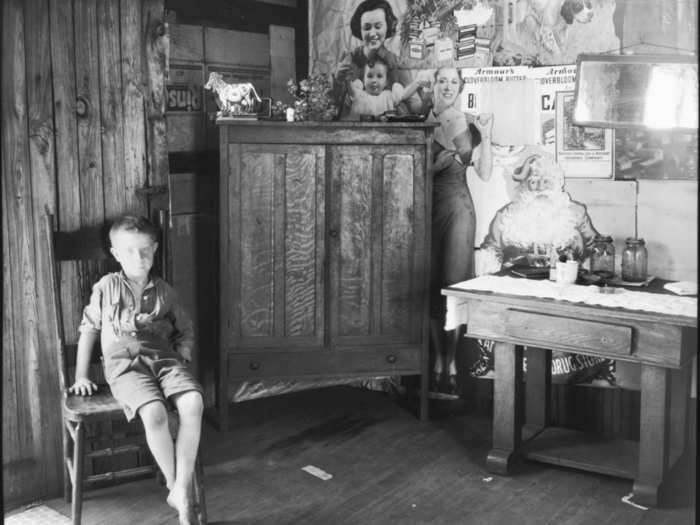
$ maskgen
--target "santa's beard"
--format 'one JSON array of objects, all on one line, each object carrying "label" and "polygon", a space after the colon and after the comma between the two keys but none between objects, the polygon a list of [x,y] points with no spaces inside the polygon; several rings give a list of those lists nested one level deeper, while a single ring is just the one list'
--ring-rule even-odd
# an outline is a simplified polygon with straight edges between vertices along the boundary
[{"label": "santa's beard", "polygon": [[524,191],[518,194],[506,211],[503,218],[503,240],[508,244],[526,249],[536,246],[551,246],[558,248],[566,246],[576,234],[576,222],[569,205],[571,201],[568,193],[560,190],[538,192]]},{"label": "santa's beard", "polygon": [[532,191],[526,190],[522,190],[517,194],[515,200],[512,202],[526,206],[540,206],[544,208],[553,208],[567,206],[570,201],[568,193],[558,189],[556,190]]}]

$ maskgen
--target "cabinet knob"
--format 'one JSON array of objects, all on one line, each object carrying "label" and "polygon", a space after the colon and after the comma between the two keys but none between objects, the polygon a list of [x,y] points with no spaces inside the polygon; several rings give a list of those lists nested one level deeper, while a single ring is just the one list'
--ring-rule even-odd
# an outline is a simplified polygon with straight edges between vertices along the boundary
[{"label": "cabinet knob", "polygon": [[391,364],[394,364],[397,360],[397,359],[396,355],[392,354],[390,354],[386,356],[386,361]]},{"label": "cabinet knob", "polygon": [[252,370],[259,370],[261,365],[260,364],[260,363],[255,361],[251,361],[249,364],[249,368]]},{"label": "cabinet knob", "polygon": [[337,238],[338,236],[338,231],[334,229],[333,229],[329,231],[329,236],[333,238]]}]

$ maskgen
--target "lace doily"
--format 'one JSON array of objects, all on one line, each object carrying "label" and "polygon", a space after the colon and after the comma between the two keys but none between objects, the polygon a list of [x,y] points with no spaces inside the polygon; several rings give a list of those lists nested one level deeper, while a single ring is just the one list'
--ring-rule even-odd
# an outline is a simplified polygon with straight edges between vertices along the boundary
[{"label": "lace doily", "polygon": [[[548,280],[532,280],[501,276],[486,275],[456,284],[450,287],[468,291],[486,291],[497,293],[553,299],[586,304],[663,314],[697,318],[697,298],[628,290],[621,288],[615,288],[615,293],[608,294],[600,293],[598,286],[564,285]],[[457,297],[447,295],[447,313],[445,329],[450,331],[463,323],[467,314],[465,302]]]}]

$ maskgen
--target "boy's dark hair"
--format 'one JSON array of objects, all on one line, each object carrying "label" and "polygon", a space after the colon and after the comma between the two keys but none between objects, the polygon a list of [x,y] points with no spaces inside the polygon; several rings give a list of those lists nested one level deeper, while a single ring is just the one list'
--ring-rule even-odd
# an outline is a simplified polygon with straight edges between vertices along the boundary
[{"label": "boy's dark hair", "polygon": [[133,232],[150,235],[154,243],[157,242],[159,237],[159,229],[147,218],[142,216],[128,215],[123,215],[115,220],[112,224],[109,231],[110,243],[114,235],[120,231]]},{"label": "boy's dark hair", "polygon": [[386,38],[390,38],[395,34],[398,23],[398,19],[394,14],[390,4],[385,0],[363,0],[357,7],[350,21],[350,26],[352,35],[361,40],[362,39],[361,30],[361,17],[365,12],[380,9],[384,10],[387,27]]},{"label": "boy's dark hair", "polygon": [[377,64],[383,64],[388,71],[390,67],[388,62],[380,53],[373,49],[369,54],[366,61],[365,66],[370,68],[375,66]]}]

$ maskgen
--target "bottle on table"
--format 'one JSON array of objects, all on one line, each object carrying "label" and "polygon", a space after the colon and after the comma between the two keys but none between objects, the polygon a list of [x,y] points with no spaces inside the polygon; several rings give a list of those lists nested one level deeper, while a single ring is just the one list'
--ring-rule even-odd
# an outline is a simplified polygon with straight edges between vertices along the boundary
[{"label": "bottle on table", "polygon": [[615,249],[612,237],[608,235],[599,235],[595,237],[592,251],[590,257],[590,269],[591,273],[596,275],[605,280],[613,278],[615,273]]},{"label": "bottle on table", "polygon": [[638,238],[628,237],[625,242],[625,247],[622,254],[622,280],[628,282],[641,282],[646,280],[647,276],[647,264],[648,254],[644,239]]}]

